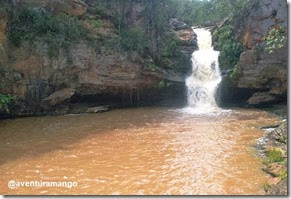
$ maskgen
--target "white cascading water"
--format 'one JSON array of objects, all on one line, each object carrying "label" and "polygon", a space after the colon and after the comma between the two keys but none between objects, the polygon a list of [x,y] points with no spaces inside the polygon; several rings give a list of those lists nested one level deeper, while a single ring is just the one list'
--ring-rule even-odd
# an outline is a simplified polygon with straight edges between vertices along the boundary
[{"label": "white cascading water", "polygon": [[208,113],[217,110],[217,106],[215,98],[215,94],[218,86],[221,81],[221,77],[218,60],[219,52],[214,50],[212,46],[212,36],[210,31],[206,29],[196,29],[192,30],[197,34],[197,40],[199,49],[192,54],[192,74],[186,79],[188,107],[186,108],[187,112],[196,113]]}]

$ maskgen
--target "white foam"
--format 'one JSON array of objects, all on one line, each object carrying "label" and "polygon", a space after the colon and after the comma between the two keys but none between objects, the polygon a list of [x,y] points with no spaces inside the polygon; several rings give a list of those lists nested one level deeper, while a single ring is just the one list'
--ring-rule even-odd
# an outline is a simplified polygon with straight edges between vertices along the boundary
[{"label": "white foam", "polygon": [[186,79],[187,93],[188,106],[185,110],[185,112],[199,114],[209,113],[217,111],[218,109],[215,98],[215,94],[218,86],[222,79],[221,77],[218,60],[219,52],[214,50],[212,46],[212,40],[211,31],[204,29],[196,29],[192,30],[197,34],[197,39],[199,50],[192,53],[192,74]]}]

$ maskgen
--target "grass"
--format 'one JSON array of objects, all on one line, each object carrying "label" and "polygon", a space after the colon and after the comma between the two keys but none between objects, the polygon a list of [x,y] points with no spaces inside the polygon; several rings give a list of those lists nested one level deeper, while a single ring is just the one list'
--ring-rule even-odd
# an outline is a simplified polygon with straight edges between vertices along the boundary
[{"label": "grass", "polygon": [[288,174],[287,170],[284,170],[284,171],[280,173],[279,178],[282,180],[287,180]]},{"label": "grass", "polygon": [[267,151],[267,157],[265,161],[264,162],[265,164],[277,162],[284,162],[284,158],[282,152],[274,148],[273,148]]}]

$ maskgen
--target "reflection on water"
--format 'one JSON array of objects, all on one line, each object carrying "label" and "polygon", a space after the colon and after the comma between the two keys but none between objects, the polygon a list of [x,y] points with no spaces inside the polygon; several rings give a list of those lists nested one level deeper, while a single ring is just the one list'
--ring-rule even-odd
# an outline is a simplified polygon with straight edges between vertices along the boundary
[{"label": "reflection on water", "polygon": [[[88,115],[77,115],[25,118],[1,121],[0,126],[0,194],[131,194],[264,194],[262,187],[267,177],[261,170],[261,160],[254,155],[252,146],[262,133],[257,127],[276,122],[277,118],[265,112],[243,109],[225,112],[216,116],[196,115],[160,108],[141,108],[135,109],[115,110],[107,113]],[[71,189],[61,188],[26,188],[8,189],[7,184],[11,179],[21,181],[78,181],[78,186]]]}]

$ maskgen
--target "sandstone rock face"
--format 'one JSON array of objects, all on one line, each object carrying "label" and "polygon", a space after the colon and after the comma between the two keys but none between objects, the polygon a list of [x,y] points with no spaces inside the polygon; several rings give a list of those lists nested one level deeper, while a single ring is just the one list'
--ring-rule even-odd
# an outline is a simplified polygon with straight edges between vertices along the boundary
[{"label": "sandstone rock face", "polygon": [[240,33],[242,37],[244,44],[249,48],[251,48],[257,44],[257,43],[262,41],[266,35],[268,35],[270,28],[280,25],[287,26],[287,2],[284,0],[275,0],[277,1],[269,0],[260,0],[250,13],[245,22],[243,22],[242,27],[244,28]]},{"label": "sandstone rock face", "polygon": [[[116,107],[137,106],[158,104],[159,105],[183,105],[186,101],[186,90],[183,76],[173,71],[168,71],[164,69],[156,69],[153,71],[147,68],[148,64],[154,61],[150,58],[144,58],[137,54],[128,54],[112,49],[108,50],[103,41],[109,39],[114,39],[118,34],[118,28],[110,17],[110,13],[107,14],[106,18],[102,18],[100,27],[94,28],[85,18],[80,16],[84,14],[88,6],[79,0],[18,0],[15,5],[27,4],[31,4],[51,10],[58,13],[62,12],[80,17],[79,19],[98,43],[98,45],[92,44],[88,40],[80,38],[80,40],[71,43],[67,49],[59,49],[59,55],[56,57],[50,57],[48,52],[49,48],[48,44],[40,38],[35,39],[34,45],[24,41],[19,48],[12,45],[6,46],[7,40],[7,18],[1,18],[0,23],[0,52],[3,47],[7,61],[7,77],[9,77],[9,83],[7,88],[12,95],[16,96],[19,101],[17,108],[16,115],[30,115],[33,113],[49,113],[53,112],[56,114],[75,113],[96,112],[100,111],[99,106],[107,105],[114,108]],[[194,50],[196,42],[196,36],[191,29],[187,28],[175,32],[180,39],[183,47],[189,56]],[[129,13],[126,17],[127,23],[132,24],[129,26],[139,26],[142,20],[139,14],[144,8],[139,3],[125,8]],[[159,86],[162,81],[167,85],[164,89]],[[97,108],[88,110],[88,106]],[[83,1],[89,4],[91,1]],[[106,12],[112,12],[109,8]]]},{"label": "sandstone rock face", "polygon": [[[265,50],[266,45],[265,38],[267,37],[270,30],[275,27],[287,27],[287,5],[285,0],[278,0],[274,1],[270,0],[260,0],[243,22],[239,22],[241,23],[238,33],[242,42],[248,50],[243,53],[237,66],[238,72],[236,82],[234,86],[243,89],[249,89],[260,93],[255,94],[247,101],[250,103],[263,104],[271,100],[276,101],[286,101],[288,73],[287,64],[288,66],[288,50],[287,41],[285,41],[284,47],[276,50],[270,54]],[[262,97],[262,92],[264,92],[264,97]]]},{"label": "sandstone rock face", "polygon": [[190,59],[193,52],[198,49],[197,40],[197,36],[193,30],[188,25],[183,22],[182,22],[177,19],[171,19],[170,22],[170,24],[174,33],[175,33],[180,40],[181,42],[181,49],[184,54]]},{"label": "sandstone rock face", "polygon": [[[166,79],[174,85],[179,85],[180,92],[183,92],[183,80],[165,71],[160,71],[152,72],[144,70],[143,66],[131,60],[126,56],[115,53],[110,54],[106,51],[94,48],[84,41],[72,45],[67,52],[60,51],[59,57],[50,59],[47,55],[47,46],[43,43],[38,43],[35,49],[30,49],[25,45],[19,48],[15,49],[10,54],[16,59],[10,66],[10,70],[14,71],[13,94],[22,99],[27,101],[29,105],[40,105],[46,109],[52,107],[70,102],[70,101],[79,102],[88,100],[96,102],[96,105],[111,104],[119,106],[120,104],[129,105],[138,105],[138,103],[154,102],[156,97],[157,101],[162,97],[162,92],[159,88],[159,82]],[[67,64],[70,56],[72,63]]]}]

